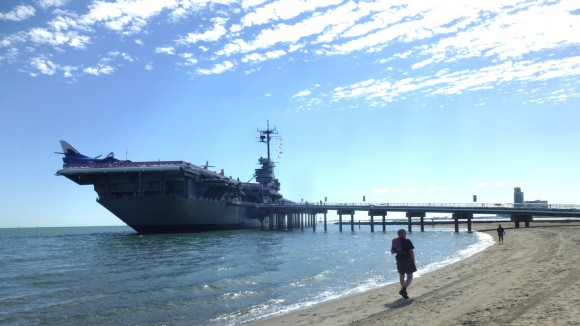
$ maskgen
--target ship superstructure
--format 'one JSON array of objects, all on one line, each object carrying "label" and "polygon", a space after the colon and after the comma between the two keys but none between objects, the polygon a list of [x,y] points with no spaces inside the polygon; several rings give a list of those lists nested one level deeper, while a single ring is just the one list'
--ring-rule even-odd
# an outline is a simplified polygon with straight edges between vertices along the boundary
[{"label": "ship superstructure", "polygon": [[267,129],[260,131],[260,141],[266,143],[268,150],[268,157],[259,159],[260,168],[255,169],[256,182],[242,182],[220,173],[210,171],[207,165],[203,167],[182,161],[156,161],[134,162],[127,160],[117,160],[112,152],[104,159],[85,157],[65,141],[61,141],[64,167],[55,174],[64,176],[80,185],[93,185],[98,195],[97,201],[129,226],[141,233],[182,232],[263,227],[264,215],[256,207],[256,203],[271,203],[284,200],[279,192],[280,184],[274,175],[275,164],[270,158],[270,146],[271,136],[276,130]]}]

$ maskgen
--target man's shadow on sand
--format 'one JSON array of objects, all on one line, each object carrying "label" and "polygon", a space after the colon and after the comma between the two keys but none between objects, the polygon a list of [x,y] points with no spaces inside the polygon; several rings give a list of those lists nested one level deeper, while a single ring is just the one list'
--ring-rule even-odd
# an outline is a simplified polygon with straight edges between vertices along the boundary
[{"label": "man's shadow on sand", "polygon": [[410,305],[415,301],[412,299],[402,299],[402,298],[390,303],[385,304],[385,307],[391,309],[397,309],[405,307]]}]

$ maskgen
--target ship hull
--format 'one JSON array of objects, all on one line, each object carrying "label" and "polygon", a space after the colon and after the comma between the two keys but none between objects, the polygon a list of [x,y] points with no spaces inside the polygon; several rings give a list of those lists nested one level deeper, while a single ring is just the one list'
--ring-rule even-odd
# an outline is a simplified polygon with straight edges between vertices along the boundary
[{"label": "ship hull", "polygon": [[[223,170],[219,173],[209,170],[207,164],[203,167],[182,161],[145,161],[137,162],[115,159],[112,152],[105,159],[91,158],[81,154],[65,141],[61,141],[64,157],[63,169],[57,171],[57,175],[63,176],[80,185],[92,185],[98,196],[98,202],[130,227],[141,233],[190,232],[217,230],[260,228],[269,223],[258,207],[260,203],[271,203],[280,201],[283,197],[279,192],[279,182],[274,176],[274,163],[268,158],[259,158],[261,167],[255,170],[256,182],[241,182],[237,179],[226,176]],[[268,129],[262,133],[273,131]]]},{"label": "ship hull", "polygon": [[262,220],[256,215],[250,213],[248,208],[243,206],[228,205],[222,201],[214,201],[177,198],[124,198],[122,199],[100,199],[99,203],[129,226],[140,233],[192,232],[200,232],[214,230],[247,229],[263,227]]}]

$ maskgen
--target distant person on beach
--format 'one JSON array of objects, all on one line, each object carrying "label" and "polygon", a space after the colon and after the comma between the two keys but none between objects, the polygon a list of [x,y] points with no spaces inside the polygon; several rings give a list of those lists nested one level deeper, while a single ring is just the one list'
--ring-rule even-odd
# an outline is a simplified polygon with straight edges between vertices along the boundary
[{"label": "distant person on beach", "polygon": [[398,293],[405,299],[409,299],[407,290],[411,283],[413,278],[413,273],[417,271],[413,249],[414,249],[413,243],[408,239],[406,237],[407,232],[403,229],[397,230],[398,237],[393,239],[392,242],[391,253],[396,255],[397,272],[399,272],[401,289]]},{"label": "distant person on beach", "polygon": [[503,244],[503,238],[505,234],[505,230],[502,228],[501,224],[499,224],[497,230],[498,236],[498,240],[499,244]]}]

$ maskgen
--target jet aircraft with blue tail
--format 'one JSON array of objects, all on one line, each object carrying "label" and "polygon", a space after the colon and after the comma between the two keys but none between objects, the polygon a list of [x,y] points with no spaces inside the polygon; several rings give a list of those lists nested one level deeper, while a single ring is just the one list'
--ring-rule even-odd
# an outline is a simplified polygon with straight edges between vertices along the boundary
[{"label": "jet aircraft with blue tail", "polygon": [[93,158],[83,155],[66,141],[62,140],[60,142],[63,152],[54,152],[57,154],[64,154],[63,161],[66,164],[86,164],[105,163],[126,162],[128,161],[122,161],[114,158],[114,153],[110,152],[105,158],[99,159],[102,155]]}]

